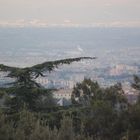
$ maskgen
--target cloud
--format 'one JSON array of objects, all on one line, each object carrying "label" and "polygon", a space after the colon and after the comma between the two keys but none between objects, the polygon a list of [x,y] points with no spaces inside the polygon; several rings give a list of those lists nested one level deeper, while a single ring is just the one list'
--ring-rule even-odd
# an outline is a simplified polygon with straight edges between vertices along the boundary
[{"label": "cloud", "polygon": [[[61,23],[60,24],[54,23],[49,24],[46,20],[34,19],[30,20],[21,19],[17,20],[0,20],[0,27],[52,27],[50,26],[55,27],[53,26],[58,27],[140,27],[140,20],[134,21],[133,20],[129,21],[113,20],[115,21],[106,21],[98,22],[96,21],[90,24],[82,24],[74,23],[70,20],[65,20]],[[77,49],[81,51],[82,50],[80,46],[78,44]]]},{"label": "cloud", "polygon": [[140,20],[138,21],[119,21],[115,20],[117,21],[103,22],[95,22],[91,25],[94,27],[140,27]]},{"label": "cloud", "polygon": [[47,27],[48,25],[47,21],[39,20],[40,19],[27,20],[23,19],[20,19],[16,20],[6,20],[0,21],[0,26],[3,27]]},{"label": "cloud", "polygon": [[65,18],[64,23],[69,24],[71,23],[71,20],[67,19],[66,20]]}]

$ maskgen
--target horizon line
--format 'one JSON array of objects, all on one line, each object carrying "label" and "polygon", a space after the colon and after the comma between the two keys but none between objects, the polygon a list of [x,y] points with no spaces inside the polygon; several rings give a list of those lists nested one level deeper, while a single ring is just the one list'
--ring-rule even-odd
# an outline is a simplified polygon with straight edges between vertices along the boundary
[{"label": "horizon line", "polygon": [[104,27],[102,28],[114,27],[118,28],[120,27],[131,28],[129,27],[136,28],[140,28],[140,21],[118,21],[102,22],[94,22],[87,24],[72,23],[69,19],[69,22],[68,20],[61,23],[49,23],[46,21],[37,19],[29,20],[19,19],[21,20],[0,20],[0,27],[9,27],[13,28],[20,27],[20,28],[29,27],[45,28],[50,27],[73,27],[77,28],[78,27]]}]

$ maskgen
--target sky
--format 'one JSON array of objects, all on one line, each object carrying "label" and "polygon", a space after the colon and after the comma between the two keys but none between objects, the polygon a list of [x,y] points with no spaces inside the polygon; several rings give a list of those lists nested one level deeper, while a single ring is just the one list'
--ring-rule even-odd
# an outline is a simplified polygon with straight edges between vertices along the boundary
[{"label": "sky", "polygon": [[0,25],[7,24],[26,24],[35,25],[39,24],[40,25],[53,24],[80,25],[98,25],[102,26],[106,25],[111,26],[115,25],[118,26],[139,26],[140,28],[140,0],[0,0]]}]

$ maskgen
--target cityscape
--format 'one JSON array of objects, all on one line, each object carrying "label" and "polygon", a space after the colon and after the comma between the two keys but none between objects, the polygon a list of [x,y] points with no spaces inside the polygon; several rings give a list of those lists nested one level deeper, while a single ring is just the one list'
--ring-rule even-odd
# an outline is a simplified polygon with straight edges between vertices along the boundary
[{"label": "cityscape", "polygon": [[140,0],[0,0],[0,140],[140,140]]},{"label": "cityscape", "polygon": [[[45,77],[40,77],[36,80],[40,83],[47,88],[62,88],[69,89],[73,88],[76,83],[81,81],[85,78],[89,78],[100,83],[104,87],[112,85],[121,82],[122,84],[129,83],[133,82],[133,75],[140,75],[140,64],[138,63],[140,60],[139,53],[140,49],[139,45],[140,41],[137,36],[140,36],[140,30],[136,28],[106,28],[76,28],[50,28],[22,28],[9,29],[5,28],[0,28],[0,36],[1,42],[0,49],[1,47],[0,56],[0,63],[2,64],[19,67],[33,66],[31,65],[42,63],[46,61],[56,60],[64,58],[69,58],[82,56],[86,56],[97,57],[97,60],[84,60],[80,62],[72,64],[68,66],[67,65],[61,66],[57,69],[50,73],[44,73]],[[0,83],[2,84],[10,80],[6,77],[1,73]],[[107,36],[104,35],[107,34]]]}]

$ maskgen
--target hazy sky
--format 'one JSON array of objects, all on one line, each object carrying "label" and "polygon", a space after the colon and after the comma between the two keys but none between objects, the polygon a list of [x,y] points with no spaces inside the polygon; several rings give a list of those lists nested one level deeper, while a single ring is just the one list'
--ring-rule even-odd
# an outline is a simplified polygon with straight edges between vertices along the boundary
[{"label": "hazy sky", "polygon": [[52,23],[60,24],[61,23],[66,22],[70,22],[80,24],[90,24],[98,22],[104,23],[108,22],[113,23],[111,22],[118,23],[127,23],[139,24],[140,22],[140,0],[0,0],[0,20],[17,20],[21,19],[30,20],[37,19],[44,20],[51,24]]}]

